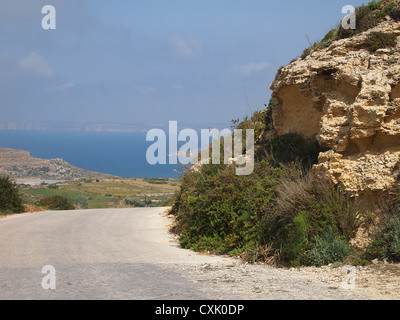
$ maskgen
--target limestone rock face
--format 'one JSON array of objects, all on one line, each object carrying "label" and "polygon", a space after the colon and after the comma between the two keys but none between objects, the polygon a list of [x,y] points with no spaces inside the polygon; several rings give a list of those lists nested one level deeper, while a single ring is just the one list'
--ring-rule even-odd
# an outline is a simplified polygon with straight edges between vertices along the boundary
[{"label": "limestone rock face", "polygon": [[[293,132],[308,136],[316,136],[321,146],[327,147],[329,151],[320,154],[319,162],[312,170],[319,176],[328,178],[335,183],[342,183],[346,189],[356,195],[385,190],[397,184],[400,179],[400,52],[399,48],[400,32],[400,23],[389,20],[382,23],[376,27],[353,37],[336,41],[327,48],[314,52],[305,59],[298,59],[278,71],[275,80],[271,86],[273,96],[281,102],[273,111],[273,124],[278,135]],[[371,53],[365,43],[369,33],[378,31],[397,35],[397,47],[381,49]]]}]

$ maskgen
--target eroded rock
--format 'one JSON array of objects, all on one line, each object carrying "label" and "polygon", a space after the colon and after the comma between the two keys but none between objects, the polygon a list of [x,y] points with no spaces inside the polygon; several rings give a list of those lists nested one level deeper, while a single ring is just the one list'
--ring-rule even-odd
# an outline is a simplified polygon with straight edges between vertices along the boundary
[{"label": "eroded rock", "polygon": [[277,134],[298,133],[308,137],[316,136],[321,146],[326,147],[330,150],[320,155],[318,164],[314,166],[313,171],[318,177],[326,177],[336,183],[341,183],[354,195],[367,194],[389,189],[400,181],[400,59],[399,40],[396,47],[380,49],[371,53],[364,44],[369,33],[378,31],[397,35],[400,41],[400,23],[387,20],[376,27],[353,37],[336,41],[327,48],[314,52],[304,59],[298,59],[279,70],[271,87],[273,96],[281,102],[273,111],[273,123]]}]

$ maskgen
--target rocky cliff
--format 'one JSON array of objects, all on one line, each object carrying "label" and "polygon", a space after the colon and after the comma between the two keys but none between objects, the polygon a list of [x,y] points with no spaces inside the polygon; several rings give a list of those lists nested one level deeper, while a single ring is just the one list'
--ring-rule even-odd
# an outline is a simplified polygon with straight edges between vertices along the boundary
[{"label": "rocky cliff", "polygon": [[[354,195],[367,195],[390,188],[399,183],[400,177],[400,52],[399,48],[400,32],[400,23],[386,17],[385,21],[374,28],[346,39],[334,41],[327,47],[315,51],[305,58],[300,58],[279,70],[271,87],[273,97],[279,100],[279,105],[273,109],[273,124],[278,135],[292,132],[301,134],[308,137],[315,136],[322,147],[326,147],[330,150],[320,154],[318,164],[314,166],[313,171],[318,177],[326,177],[335,183],[341,183]],[[394,36],[397,42],[392,46],[371,51],[367,41],[372,34],[377,32]]]}]

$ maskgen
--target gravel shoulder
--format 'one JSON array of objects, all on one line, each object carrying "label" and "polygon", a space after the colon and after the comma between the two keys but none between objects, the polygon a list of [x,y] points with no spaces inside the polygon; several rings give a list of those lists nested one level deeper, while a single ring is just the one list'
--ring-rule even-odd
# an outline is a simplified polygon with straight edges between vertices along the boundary
[{"label": "gravel shoulder", "polygon": [[[199,266],[177,266],[186,277],[192,281],[206,284],[206,292],[210,299],[237,299],[260,300],[400,300],[400,264],[389,263],[381,261],[362,267],[343,266],[337,268],[326,266],[320,268],[314,267],[288,268],[278,268],[262,264],[249,264],[240,259],[224,257],[224,262],[211,264],[206,263]],[[171,217],[165,216],[167,224],[171,225],[173,221]]]},{"label": "gravel shoulder", "polygon": [[343,287],[347,271],[346,267],[334,268],[327,267],[317,268],[310,267],[295,269],[284,269],[261,265],[252,265],[244,264],[240,261],[234,261],[230,264],[205,264],[194,268],[189,266],[177,266],[186,277],[194,282],[199,282],[206,285],[206,294],[211,299],[235,299],[258,300],[399,300],[400,279],[399,275],[400,269],[398,265],[385,265],[381,264],[374,266],[355,268],[355,288]]}]

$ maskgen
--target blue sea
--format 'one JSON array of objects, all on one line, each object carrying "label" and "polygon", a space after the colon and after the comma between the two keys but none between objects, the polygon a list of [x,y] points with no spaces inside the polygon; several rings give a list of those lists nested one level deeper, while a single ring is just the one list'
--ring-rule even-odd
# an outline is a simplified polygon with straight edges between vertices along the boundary
[{"label": "blue sea", "polygon": [[146,152],[148,148],[153,142],[146,142],[146,133],[125,133],[103,132],[65,132],[0,130],[0,147],[29,151],[31,156],[46,159],[60,158],[77,167],[93,171],[124,177],[149,178],[175,178],[181,176],[182,168],[180,165],[151,165],[146,162]]}]

